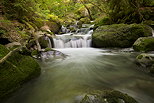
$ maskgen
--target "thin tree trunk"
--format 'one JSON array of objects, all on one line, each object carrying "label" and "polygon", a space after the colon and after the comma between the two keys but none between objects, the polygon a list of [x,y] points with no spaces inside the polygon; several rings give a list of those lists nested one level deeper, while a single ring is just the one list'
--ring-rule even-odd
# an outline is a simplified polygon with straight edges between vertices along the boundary
[{"label": "thin tree trunk", "polygon": [[92,20],[93,20],[91,14],[90,10],[89,9],[86,5],[87,4],[83,4],[85,3],[81,0],[80,1],[84,6],[87,10],[88,11],[89,19]]}]

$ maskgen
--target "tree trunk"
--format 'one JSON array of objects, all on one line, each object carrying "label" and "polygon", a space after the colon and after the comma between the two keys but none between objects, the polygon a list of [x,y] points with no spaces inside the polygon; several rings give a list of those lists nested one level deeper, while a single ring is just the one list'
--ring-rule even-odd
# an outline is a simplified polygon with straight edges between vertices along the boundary
[{"label": "tree trunk", "polygon": [[87,10],[88,11],[89,19],[92,20],[93,20],[91,14],[90,9],[86,6],[88,5],[84,4],[85,3],[81,0],[80,1],[84,6]]}]

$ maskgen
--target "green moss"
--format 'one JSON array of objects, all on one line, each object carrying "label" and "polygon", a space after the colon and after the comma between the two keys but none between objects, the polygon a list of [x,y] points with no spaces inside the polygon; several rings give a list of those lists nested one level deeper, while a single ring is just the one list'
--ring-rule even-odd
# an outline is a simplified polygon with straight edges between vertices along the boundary
[{"label": "green moss", "polygon": [[50,51],[55,51],[51,48],[45,48],[45,52]]},{"label": "green moss", "polygon": [[95,27],[93,28],[96,28],[103,25],[110,25],[111,23],[111,21],[109,17],[105,16],[101,17],[100,17],[95,20]]},{"label": "green moss", "polygon": [[4,48],[6,47],[0,44],[0,59],[4,57],[6,55],[8,55],[6,54],[10,51],[6,48]]},{"label": "green moss", "polygon": [[126,24],[113,24],[115,25],[110,25],[102,26],[96,29],[93,34],[92,38],[93,42],[92,43],[94,47],[123,47],[121,48],[126,47],[131,47],[134,42],[140,37],[148,36],[152,35],[151,30],[151,28],[147,26],[138,24],[132,24],[130,25]]},{"label": "green moss", "polygon": [[41,47],[42,48],[47,48],[49,43],[49,41],[47,40],[45,40],[44,36],[43,36],[38,39],[38,40]]},{"label": "green moss", "polygon": [[79,22],[81,22],[83,24],[89,24],[90,23],[90,19],[87,17],[83,18],[81,18]]},{"label": "green moss", "polygon": [[142,59],[143,55],[139,55],[138,54],[137,59]]},{"label": "green moss", "polygon": [[7,30],[1,27],[0,28],[0,36],[1,36],[7,32]]},{"label": "green moss", "polygon": [[18,88],[25,82],[39,75],[40,73],[40,68],[38,64],[34,59],[29,56],[25,56],[18,53],[19,52],[14,52],[12,55],[7,58],[4,62],[0,63],[0,85],[1,83],[0,88],[0,100],[1,100],[8,95],[13,92]]},{"label": "green moss", "polygon": [[124,94],[118,91],[112,90],[105,90],[101,91],[93,91],[93,92],[86,95],[85,96],[81,101],[80,103],[97,103],[95,102],[102,103],[121,103],[121,100],[125,102],[126,103],[138,103],[136,100],[126,94]]},{"label": "green moss", "polygon": [[36,56],[39,55],[39,51],[37,50],[33,50],[31,53],[32,56]]},{"label": "green moss", "polygon": [[145,52],[152,51],[154,50],[154,38],[152,37],[142,37],[138,39],[137,39],[133,45],[133,49],[136,51],[141,51]]}]

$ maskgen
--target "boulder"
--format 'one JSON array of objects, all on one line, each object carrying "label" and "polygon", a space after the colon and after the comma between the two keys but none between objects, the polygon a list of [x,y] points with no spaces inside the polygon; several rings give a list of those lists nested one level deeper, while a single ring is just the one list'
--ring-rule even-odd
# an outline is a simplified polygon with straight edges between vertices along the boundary
[{"label": "boulder", "polygon": [[1,56],[0,61],[0,102],[3,99],[22,86],[22,84],[31,79],[39,75],[41,70],[39,65],[32,57],[24,55],[22,55],[17,51],[11,51],[11,52],[4,47],[5,46],[0,45],[0,51],[6,51],[5,53],[1,53],[6,55]]},{"label": "boulder", "polygon": [[136,58],[137,63],[143,67],[151,67],[154,62],[154,61],[151,56],[145,53],[141,53],[143,54],[138,55]]},{"label": "boulder", "polygon": [[138,103],[136,100],[126,94],[122,93],[118,91],[112,90],[105,90],[103,91],[93,91],[93,92],[86,95],[84,97],[81,101],[80,103]]},{"label": "boulder", "polygon": [[131,47],[136,40],[140,37],[152,36],[152,32],[150,27],[145,25],[137,24],[129,24],[131,25],[125,24],[112,24],[114,25],[110,25],[102,26],[98,27],[94,32],[92,36],[92,46],[95,47],[101,48],[104,47],[120,47],[122,48]]},{"label": "boulder", "polygon": [[154,37],[141,37],[137,39],[133,45],[133,49],[136,51],[148,52],[149,51],[154,51]]},{"label": "boulder", "polygon": [[139,66],[143,67],[144,71],[148,72],[149,73],[154,74],[154,58],[153,60],[154,57],[148,54],[144,53],[141,54],[136,57],[136,61]]}]

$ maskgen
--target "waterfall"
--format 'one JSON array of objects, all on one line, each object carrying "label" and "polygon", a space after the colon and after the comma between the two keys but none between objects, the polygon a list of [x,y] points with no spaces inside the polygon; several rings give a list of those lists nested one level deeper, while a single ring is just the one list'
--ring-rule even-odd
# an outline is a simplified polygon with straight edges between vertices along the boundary
[{"label": "waterfall", "polygon": [[48,41],[48,48],[52,48],[52,44],[50,38],[47,36],[45,36],[44,39]]},{"label": "waterfall", "polygon": [[152,28],[152,37],[154,37],[154,30]]},{"label": "waterfall", "polygon": [[[53,39],[54,43],[54,47],[57,48],[83,48],[90,47],[91,45],[91,36],[93,32],[92,27],[93,29],[93,25],[87,25],[90,27],[85,27],[88,26],[84,24],[84,26],[83,24],[84,28],[76,29],[78,30],[74,33],[70,33],[72,32],[60,35],[56,35],[55,39],[54,37]],[[63,26],[62,29],[64,28]]]}]

